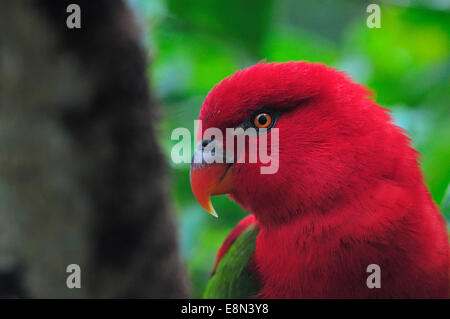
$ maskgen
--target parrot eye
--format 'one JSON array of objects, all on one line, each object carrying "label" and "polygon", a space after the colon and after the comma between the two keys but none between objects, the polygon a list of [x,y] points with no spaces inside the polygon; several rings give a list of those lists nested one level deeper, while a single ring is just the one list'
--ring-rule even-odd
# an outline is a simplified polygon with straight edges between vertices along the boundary
[{"label": "parrot eye", "polygon": [[278,118],[280,114],[278,112],[267,109],[260,109],[256,111],[239,126],[245,130],[249,128],[254,128],[260,135],[260,130],[264,130],[267,132],[276,125]]},{"label": "parrot eye", "polygon": [[270,114],[266,113],[258,113],[254,118],[254,123],[255,127],[260,128],[268,128],[272,123],[272,118]]}]

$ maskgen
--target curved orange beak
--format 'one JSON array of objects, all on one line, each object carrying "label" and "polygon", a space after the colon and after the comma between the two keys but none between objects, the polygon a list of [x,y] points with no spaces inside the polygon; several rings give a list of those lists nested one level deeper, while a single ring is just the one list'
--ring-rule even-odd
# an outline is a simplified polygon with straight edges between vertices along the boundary
[{"label": "curved orange beak", "polygon": [[209,164],[205,163],[192,163],[190,169],[190,182],[193,193],[199,203],[207,212],[216,217],[218,216],[211,202],[210,198],[212,195],[227,194],[232,190],[232,178],[234,167],[234,165],[229,163],[213,163]]}]

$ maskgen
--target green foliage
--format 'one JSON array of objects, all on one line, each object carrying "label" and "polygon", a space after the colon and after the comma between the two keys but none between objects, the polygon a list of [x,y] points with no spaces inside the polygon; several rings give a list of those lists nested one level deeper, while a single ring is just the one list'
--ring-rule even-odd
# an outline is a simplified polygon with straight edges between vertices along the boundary
[{"label": "green foliage", "polygon": [[[357,81],[368,86],[376,92],[376,100],[382,106],[392,110],[397,123],[408,131],[416,149],[422,154],[421,161],[427,184],[436,202],[441,202],[450,179],[450,108],[449,95],[450,63],[449,59],[450,17],[449,7],[443,8],[443,2],[438,0],[401,2],[381,2],[381,29],[367,29],[366,24],[368,3],[363,1],[334,1],[330,0],[310,1],[285,0],[277,1],[242,0],[220,1],[198,0],[193,1],[171,0],[130,0],[143,15],[150,31],[148,41],[152,54],[152,85],[163,107],[160,139],[169,162],[171,148],[177,141],[171,141],[170,134],[174,128],[182,126],[193,130],[193,121],[197,116],[203,100],[207,93],[217,82],[241,68],[249,66],[265,59],[272,61],[307,60],[313,62],[323,62],[347,72]],[[223,195],[212,199],[219,216],[219,220],[207,215],[195,201],[189,186],[189,166],[171,164],[173,199],[179,215],[182,249],[194,284],[192,297],[201,296],[213,266],[216,253],[226,235],[245,214],[239,206],[231,202]],[[450,218],[449,211],[445,216]]]}]

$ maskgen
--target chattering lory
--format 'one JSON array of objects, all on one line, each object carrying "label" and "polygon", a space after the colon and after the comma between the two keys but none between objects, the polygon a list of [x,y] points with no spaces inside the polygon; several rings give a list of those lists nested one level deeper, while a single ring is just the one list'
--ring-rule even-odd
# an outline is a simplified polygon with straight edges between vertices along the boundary
[{"label": "chattering lory", "polygon": [[[403,130],[394,124],[389,112],[376,104],[372,93],[365,87],[352,81],[347,75],[323,64],[303,62],[271,63],[263,62],[237,72],[219,83],[208,94],[201,108],[199,118],[203,122],[196,135],[202,152],[215,138],[202,139],[202,135],[209,128],[218,128],[225,137],[227,128],[252,128],[265,133],[248,138],[259,139],[266,137],[268,150],[272,142],[270,136],[276,128],[280,139],[274,154],[279,158],[279,167],[274,174],[261,174],[261,167],[268,165],[261,162],[225,161],[221,163],[192,162],[190,175],[192,190],[199,203],[208,211],[215,215],[210,199],[212,195],[227,194],[249,213],[230,233],[220,248],[213,273],[203,296],[209,298],[446,298],[449,294],[449,244],[444,220],[424,184],[417,153]],[[368,284],[372,271],[369,264],[378,267],[378,286]],[[226,141],[219,141],[218,145],[228,152]]]}]

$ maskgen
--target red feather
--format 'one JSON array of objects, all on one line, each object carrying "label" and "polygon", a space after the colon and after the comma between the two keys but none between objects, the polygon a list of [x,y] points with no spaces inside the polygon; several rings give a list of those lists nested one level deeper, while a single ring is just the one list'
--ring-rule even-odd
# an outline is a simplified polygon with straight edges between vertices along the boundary
[{"label": "red feather", "polygon": [[[263,288],[258,296],[267,298],[374,297],[447,297],[449,292],[449,246],[444,222],[424,185],[416,153],[410,146],[410,142],[400,128],[394,125],[387,111],[375,104],[366,88],[353,82],[344,74],[321,64],[301,62],[261,63],[237,73],[218,84],[207,96],[200,114],[204,130],[210,127],[226,128],[239,126],[254,110],[264,107],[273,108],[283,113],[276,124],[280,134],[279,171],[273,175],[260,175],[260,168],[263,164],[236,163],[233,179],[234,190],[231,197],[252,213],[260,227],[254,259],[254,263]],[[366,284],[368,264],[378,264],[381,268],[381,288],[369,289]],[[218,260],[252,217],[234,230],[219,252]]]}]

